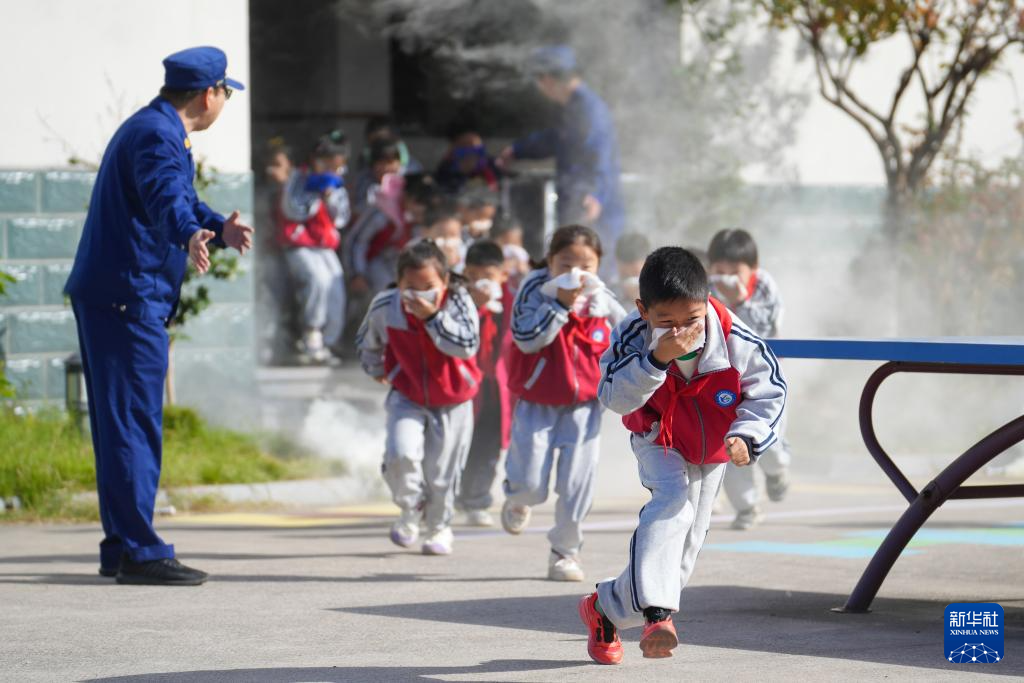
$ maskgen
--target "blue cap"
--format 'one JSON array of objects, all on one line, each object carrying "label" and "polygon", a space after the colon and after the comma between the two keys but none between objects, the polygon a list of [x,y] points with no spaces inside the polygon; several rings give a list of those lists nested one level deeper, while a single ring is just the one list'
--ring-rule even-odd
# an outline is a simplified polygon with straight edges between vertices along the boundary
[{"label": "blue cap", "polygon": [[165,69],[165,87],[177,90],[192,90],[216,86],[222,83],[234,89],[245,90],[242,83],[226,77],[227,58],[223,51],[215,47],[196,47],[180,51],[165,58],[163,62]]},{"label": "blue cap", "polygon": [[538,48],[532,52],[528,62],[528,68],[531,73],[538,75],[548,73],[570,73],[576,71],[577,65],[574,49],[567,45],[552,45]]}]

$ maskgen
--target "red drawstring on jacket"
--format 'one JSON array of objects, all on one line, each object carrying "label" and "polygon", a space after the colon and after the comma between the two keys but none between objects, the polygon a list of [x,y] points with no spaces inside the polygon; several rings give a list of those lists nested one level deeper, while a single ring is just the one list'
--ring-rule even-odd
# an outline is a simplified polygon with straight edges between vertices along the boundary
[{"label": "red drawstring on jacket", "polygon": [[665,455],[668,456],[668,452],[674,445],[673,430],[675,413],[680,399],[698,395],[709,378],[705,376],[688,383],[669,372],[666,378],[666,382],[673,382],[674,386],[670,387],[670,395],[664,409],[662,410],[658,438],[662,443]]}]

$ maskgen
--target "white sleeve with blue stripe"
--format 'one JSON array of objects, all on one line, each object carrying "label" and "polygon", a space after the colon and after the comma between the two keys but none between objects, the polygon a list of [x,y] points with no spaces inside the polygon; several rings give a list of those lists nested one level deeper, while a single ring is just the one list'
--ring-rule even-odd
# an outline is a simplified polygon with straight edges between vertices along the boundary
[{"label": "white sleeve with blue stripe", "polygon": [[387,313],[390,306],[394,305],[394,297],[398,296],[397,290],[391,289],[380,293],[373,299],[366,315],[357,333],[356,342],[359,358],[364,371],[373,378],[378,379],[385,375],[384,362],[384,353],[387,342]]},{"label": "white sleeve with blue stripe", "polygon": [[610,345],[603,355],[600,362],[602,372],[598,397],[601,404],[616,413],[626,415],[644,406],[666,379],[666,372],[654,366],[648,357],[647,324],[635,311],[621,322],[613,331]]},{"label": "white sleeve with blue stripe", "polygon": [[480,341],[479,328],[479,315],[470,295],[464,288],[449,288],[449,295],[444,305],[435,316],[426,322],[425,328],[436,347],[443,353],[456,358],[469,359],[475,356],[478,350]]},{"label": "white sleeve with blue stripe", "polygon": [[787,393],[787,386],[778,361],[771,350],[763,340],[734,318],[728,341],[729,353],[732,364],[740,374],[741,399],[737,407],[737,415],[726,436],[739,436],[749,440],[754,458],[758,457],[776,443],[778,436],[777,431],[785,409]]},{"label": "white sleeve with blue stripe", "polygon": [[524,353],[535,353],[551,344],[569,319],[569,311],[556,300],[540,292],[541,287],[548,279],[547,270],[538,270],[530,274],[523,282],[517,295],[513,309],[512,328],[513,339],[518,348]]}]

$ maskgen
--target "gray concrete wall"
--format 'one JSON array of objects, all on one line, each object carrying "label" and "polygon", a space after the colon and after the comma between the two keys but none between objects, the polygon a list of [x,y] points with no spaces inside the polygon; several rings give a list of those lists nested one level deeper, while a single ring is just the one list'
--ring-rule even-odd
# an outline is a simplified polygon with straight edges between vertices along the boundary
[{"label": "gray concrete wall", "polygon": [[[40,170],[0,169],[0,269],[17,278],[0,303],[0,356],[6,360],[6,374],[16,387],[18,402],[30,406],[64,402],[64,360],[78,348],[74,319],[62,293],[78,244],[95,176],[93,172],[66,169]],[[180,343],[175,353],[179,401],[206,408],[209,387],[215,383],[224,391],[248,392],[253,380],[252,322],[253,280],[249,261],[241,259],[241,276],[231,281],[204,280],[214,304],[183,331],[191,338]],[[252,212],[251,174],[224,174],[206,192],[210,205],[226,213],[236,208],[251,216]],[[216,405],[223,405],[223,392]]]}]

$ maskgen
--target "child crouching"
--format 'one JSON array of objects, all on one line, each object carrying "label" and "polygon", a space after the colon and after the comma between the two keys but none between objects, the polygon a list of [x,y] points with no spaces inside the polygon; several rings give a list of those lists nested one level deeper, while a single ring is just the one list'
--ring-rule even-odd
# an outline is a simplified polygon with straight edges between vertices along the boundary
[{"label": "child crouching", "polygon": [[765,343],[710,295],[707,274],[697,258],[683,248],[665,247],[650,254],[640,274],[638,310],[616,327],[610,348],[601,359],[602,373],[599,393],[600,403],[624,416],[643,485],[651,492],[651,500],[641,509],[639,524],[631,540],[628,565],[618,578],[598,584],[597,592],[582,598],[577,609],[589,631],[588,652],[597,663],[616,664],[622,660],[622,647],[616,629],[646,625],[639,645],[645,657],[668,657],[678,643],[671,615],[679,609],[680,589],[687,585],[710,524],[711,511],[728,462],[747,466],[775,443],[785,404],[786,386],[777,361]]},{"label": "child crouching", "polygon": [[391,528],[390,539],[402,548],[416,544],[422,525],[425,535],[421,552],[431,555],[450,554],[454,540],[450,527],[457,481],[471,442],[473,427],[473,400],[482,377],[475,360],[479,342],[479,321],[473,300],[463,287],[452,285],[445,256],[432,241],[421,241],[400,252],[397,265],[398,285],[375,296],[356,339],[363,368],[373,379],[392,386],[386,400],[387,430],[383,475],[402,514]]}]

